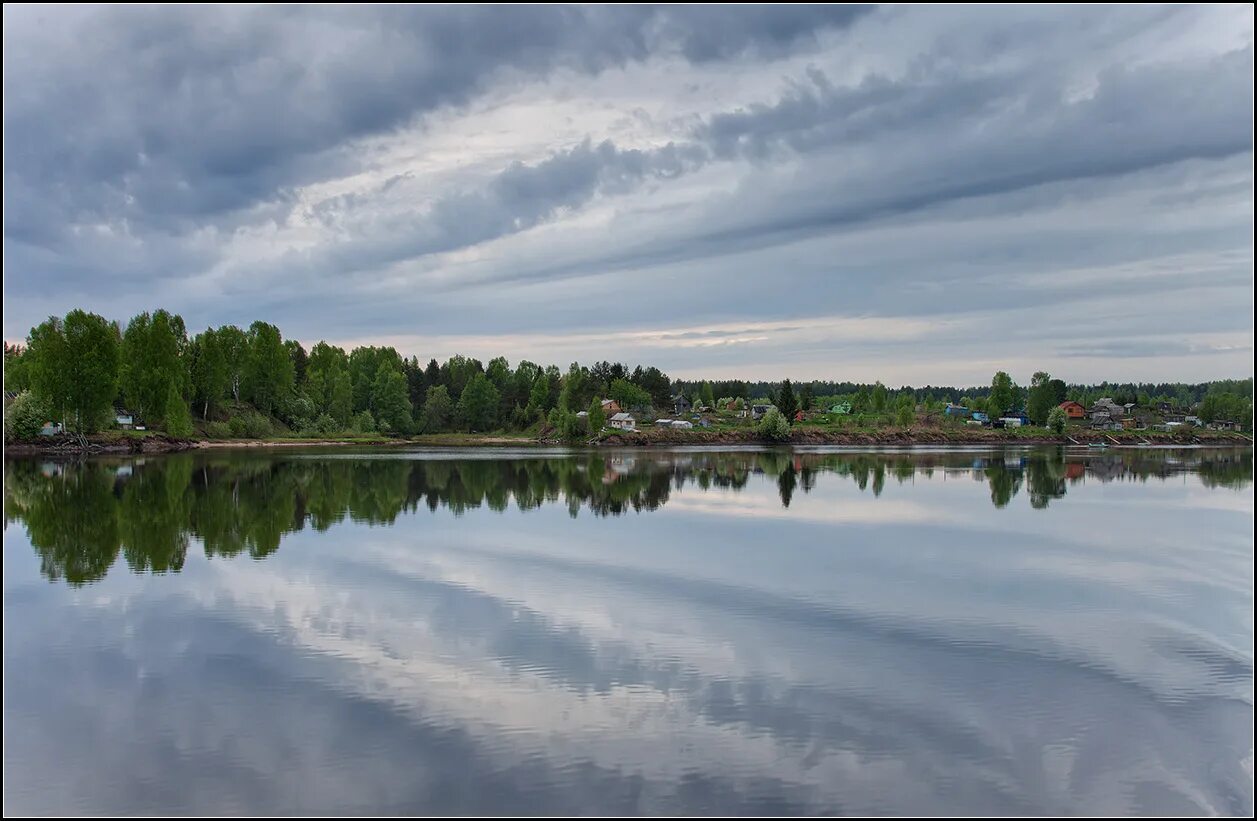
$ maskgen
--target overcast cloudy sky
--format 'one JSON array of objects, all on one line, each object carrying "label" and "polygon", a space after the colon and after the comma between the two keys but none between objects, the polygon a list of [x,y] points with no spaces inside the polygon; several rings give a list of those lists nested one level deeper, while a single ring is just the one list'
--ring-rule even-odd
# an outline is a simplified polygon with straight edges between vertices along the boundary
[{"label": "overcast cloudy sky", "polygon": [[20,8],[4,7],[4,338],[19,341],[38,320],[81,306],[118,320],[160,306],[182,313],[191,328],[264,319],[304,342],[387,343],[425,359],[458,353],[560,363],[609,359],[656,364],[675,377],[877,379],[893,384],[979,384],[1004,367],[1023,383],[1040,368],[1071,381],[1227,378],[1253,374],[1253,12],[1251,7],[520,7]]}]

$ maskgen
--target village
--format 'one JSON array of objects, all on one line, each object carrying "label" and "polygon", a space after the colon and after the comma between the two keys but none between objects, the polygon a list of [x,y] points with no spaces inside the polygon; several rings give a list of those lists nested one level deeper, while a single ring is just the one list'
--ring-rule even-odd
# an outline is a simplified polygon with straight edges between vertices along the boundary
[{"label": "village", "polygon": [[[1108,396],[1096,400],[1088,407],[1076,401],[1067,400],[1056,405],[1065,417],[1064,430],[1173,432],[1179,429],[1204,429],[1216,431],[1241,431],[1244,427],[1238,422],[1222,419],[1205,422],[1196,409],[1162,401],[1142,407],[1136,403],[1118,404]],[[639,407],[626,410],[615,399],[602,399],[600,405],[606,420],[606,429],[629,432],[651,429],[682,430],[740,427],[760,421],[777,406],[768,400],[749,401],[739,398],[720,399],[712,406],[697,403],[682,393],[672,396],[671,416],[651,419],[643,415],[649,408]],[[927,402],[913,406],[909,426],[934,427],[952,425],[1006,430],[1035,427],[1024,407],[1009,409],[997,417],[956,404],[946,402],[940,409]],[[850,401],[839,401],[823,409],[796,409],[790,420],[792,424],[835,427],[878,426],[888,422],[887,414],[857,413]],[[589,411],[581,411],[575,415],[588,426]]]}]

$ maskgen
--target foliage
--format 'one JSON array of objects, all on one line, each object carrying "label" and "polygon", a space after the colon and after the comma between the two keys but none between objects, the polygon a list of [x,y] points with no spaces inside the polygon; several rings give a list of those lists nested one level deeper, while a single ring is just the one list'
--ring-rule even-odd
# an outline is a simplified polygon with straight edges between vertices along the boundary
[{"label": "foliage", "polygon": [[784,414],[776,408],[771,408],[766,412],[757,425],[757,433],[762,437],[771,441],[783,442],[789,440],[790,434],[790,426]]},{"label": "foliage", "polygon": [[1033,375],[1026,405],[1026,412],[1032,423],[1041,426],[1047,424],[1051,410],[1062,400],[1056,399],[1056,389],[1050,376],[1047,372],[1040,371]]},{"label": "foliage", "polygon": [[242,416],[235,416],[229,420],[228,425],[231,436],[237,438],[241,438],[247,436],[247,427],[245,418]]},{"label": "foliage", "polygon": [[776,402],[776,406],[784,417],[788,424],[795,416],[798,410],[798,404],[794,394],[790,380],[786,379],[783,383]]},{"label": "foliage", "polygon": [[1200,406],[1199,415],[1202,420],[1207,423],[1223,421],[1240,423],[1246,431],[1252,431],[1253,411],[1251,397],[1242,396],[1216,386],[1211,388],[1204,398]]},{"label": "foliage", "polygon": [[811,385],[806,383],[802,388],[799,395],[799,409],[806,411],[811,410],[814,404],[814,400]]},{"label": "foliage", "polygon": [[567,441],[577,441],[586,432],[576,414],[557,406],[551,412],[549,418],[549,424],[557,433],[560,438]]},{"label": "foliage", "polygon": [[1049,412],[1046,421],[1048,428],[1058,434],[1063,433],[1067,422],[1067,415],[1065,410],[1058,406],[1053,406]]},{"label": "foliage", "polygon": [[208,327],[204,332],[195,337],[189,346],[191,387],[193,397],[202,406],[202,416],[208,418],[213,407],[225,397],[230,386],[233,368],[227,358],[226,344],[227,334]]},{"label": "foliage", "polygon": [[188,345],[184,323],[181,317],[160,309],[151,314],[144,312],[130,321],[122,338],[121,363],[120,373],[123,396],[128,408],[147,424],[164,428],[166,412],[170,409],[169,396],[172,388],[182,397],[187,386],[188,378],[185,357]]},{"label": "foliage", "polygon": [[218,421],[214,421],[206,424],[206,432],[209,438],[216,439],[225,439],[232,437],[232,431],[229,423]]},{"label": "foliage", "polygon": [[914,416],[913,409],[909,406],[900,404],[896,416],[896,424],[900,427],[908,427],[912,424]]},{"label": "foliage", "polygon": [[423,411],[423,419],[424,431],[429,433],[442,431],[447,428],[451,420],[454,408],[447,388],[443,384],[428,388],[427,396]]},{"label": "foliage", "polygon": [[587,422],[590,433],[596,434],[602,430],[606,425],[607,417],[599,399],[594,398],[591,402],[588,412]]},{"label": "foliage", "polygon": [[338,432],[341,428],[340,424],[329,414],[323,412],[315,421],[313,425],[313,429],[316,433],[324,435],[330,435]]},{"label": "foliage", "polygon": [[458,403],[457,410],[460,423],[472,431],[484,431],[493,429],[496,425],[496,419],[500,396],[498,391],[484,374],[476,374],[467,384]]},{"label": "foliage", "polygon": [[72,429],[85,433],[95,431],[107,416],[117,393],[119,366],[119,335],[117,327],[98,315],[75,310],[68,313],[63,320],[54,317],[33,329],[28,339],[28,353],[32,391],[56,418]]},{"label": "foliage", "polygon": [[4,387],[6,391],[20,392],[30,389],[29,358],[25,356],[26,350],[22,345],[11,345],[5,341],[4,346],[4,364],[3,373]]},{"label": "foliage", "polygon": [[411,425],[411,408],[405,376],[388,362],[381,362],[377,372],[371,396],[371,410],[381,429],[404,433],[409,432]]},{"label": "foliage", "polygon": [[38,435],[43,426],[50,418],[48,409],[31,391],[21,391],[4,411],[4,437],[6,441],[31,439]]},{"label": "foliage", "polygon": [[263,439],[275,433],[275,427],[271,424],[269,419],[255,411],[251,411],[244,415],[244,434],[250,439]]},{"label": "foliage", "polygon": [[608,391],[608,396],[616,401],[624,411],[629,411],[648,406],[652,403],[651,395],[647,391],[627,380],[620,378],[612,381]]},{"label": "foliage", "polygon": [[265,415],[277,409],[281,401],[294,388],[294,370],[291,357],[284,345],[278,327],[257,320],[250,326],[246,361],[244,371],[242,388],[246,399]]},{"label": "foliage", "polygon": [[987,403],[987,413],[993,418],[997,418],[1012,408],[1015,400],[1014,385],[1009,374],[1003,371],[998,371],[993,378],[990,392]]},{"label": "foliage", "polygon": [[167,402],[163,412],[164,430],[169,436],[184,438],[190,437],[194,433],[188,407],[175,383],[171,382],[168,387]]},{"label": "foliage", "polygon": [[376,432],[376,424],[374,419],[369,411],[363,410],[353,416],[351,423],[351,430],[355,433],[363,434]]},{"label": "foliage", "polygon": [[886,387],[879,381],[874,386],[871,396],[871,402],[872,410],[876,413],[883,413],[887,407],[888,395]]}]

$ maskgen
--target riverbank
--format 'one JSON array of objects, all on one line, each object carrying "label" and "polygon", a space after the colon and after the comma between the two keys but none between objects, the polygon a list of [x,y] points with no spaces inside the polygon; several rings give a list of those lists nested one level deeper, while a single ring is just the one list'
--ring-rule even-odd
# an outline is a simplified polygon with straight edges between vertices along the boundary
[{"label": "riverbank", "polygon": [[[1252,438],[1242,433],[1201,429],[1183,433],[1152,431],[1102,431],[1086,429],[1068,429],[1064,435],[1058,435],[1041,428],[993,429],[926,427],[909,429],[895,428],[847,431],[819,428],[795,427],[786,445],[900,446],[943,445],[1061,445],[1084,444],[1135,445],[1187,445],[1198,444],[1243,446],[1252,444]],[[605,436],[598,442],[598,446],[639,447],[690,445],[735,445],[766,444],[753,429],[707,431],[701,429],[675,430],[664,428],[612,433]]]},{"label": "riverbank", "polygon": [[[603,447],[743,446],[768,444],[753,429],[679,430],[666,428],[611,432],[594,441],[574,443],[528,435],[448,433],[392,438],[383,436],[202,440],[173,438],[160,433],[112,432],[84,437],[62,436],[5,444],[4,455],[154,454],[201,449],[258,449],[304,447],[359,447],[382,448],[415,447],[449,448],[558,446],[576,444]],[[821,428],[795,427],[786,445],[820,445],[885,447],[1003,445],[1173,445],[1252,446],[1252,437],[1238,432],[1204,430],[1169,432],[1068,430],[1065,435],[1056,435],[1041,429],[1020,429],[926,428],[841,431]]]}]

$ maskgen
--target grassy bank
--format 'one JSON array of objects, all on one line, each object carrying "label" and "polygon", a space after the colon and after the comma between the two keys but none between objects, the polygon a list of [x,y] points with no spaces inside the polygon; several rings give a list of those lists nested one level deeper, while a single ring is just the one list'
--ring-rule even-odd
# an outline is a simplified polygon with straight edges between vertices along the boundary
[{"label": "grassy bank", "polygon": [[[590,441],[566,442],[529,433],[447,433],[394,437],[377,434],[348,434],[329,436],[277,436],[253,439],[178,439],[157,431],[115,431],[87,436],[85,440],[72,436],[43,437],[28,441],[5,444],[6,455],[98,453],[156,453],[200,449],[347,446],[380,447],[521,447],[555,445],[593,445],[603,447],[634,447],[760,445],[769,444],[752,427],[744,426],[720,429],[689,429],[647,428],[631,432],[607,431]],[[847,429],[802,424],[792,427],[787,445],[918,446],[1034,444],[1183,445],[1241,446],[1253,444],[1249,434],[1201,429],[1181,429],[1174,432],[1152,431],[1099,431],[1077,428],[1058,436],[1043,428],[979,429],[950,426],[905,428]]]}]

